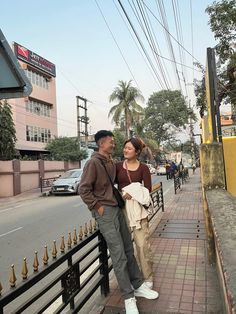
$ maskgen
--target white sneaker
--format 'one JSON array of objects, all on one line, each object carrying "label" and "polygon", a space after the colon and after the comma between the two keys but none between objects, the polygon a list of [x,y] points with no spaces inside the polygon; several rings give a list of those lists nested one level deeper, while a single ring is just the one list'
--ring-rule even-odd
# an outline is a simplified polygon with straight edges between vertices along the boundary
[{"label": "white sneaker", "polygon": [[138,289],[134,290],[134,295],[137,297],[143,297],[149,299],[157,299],[159,297],[159,293],[155,291],[148,288],[144,282]]},{"label": "white sneaker", "polygon": [[153,281],[146,281],[144,282],[146,286],[150,289],[154,288],[153,287]]},{"label": "white sneaker", "polygon": [[133,298],[125,299],[125,306],[126,314],[139,314],[138,307],[137,309],[136,301],[135,297],[131,297]]}]

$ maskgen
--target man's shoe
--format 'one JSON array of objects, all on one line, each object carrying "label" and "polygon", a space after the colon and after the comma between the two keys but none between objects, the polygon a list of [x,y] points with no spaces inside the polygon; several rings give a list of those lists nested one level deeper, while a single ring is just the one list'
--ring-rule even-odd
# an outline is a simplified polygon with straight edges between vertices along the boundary
[{"label": "man's shoe", "polygon": [[137,309],[136,301],[135,297],[131,297],[133,298],[125,299],[125,306],[126,314],[139,314],[138,307]]},{"label": "man's shoe", "polygon": [[138,289],[134,290],[134,295],[137,297],[143,297],[149,299],[157,299],[159,297],[159,293],[155,291],[148,288],[144,282]]},{"label": "man's shoe", "polygon": [[153,281],[146,281],[144,282],[146,286],[150,289],[154,288],[153,287]]}]

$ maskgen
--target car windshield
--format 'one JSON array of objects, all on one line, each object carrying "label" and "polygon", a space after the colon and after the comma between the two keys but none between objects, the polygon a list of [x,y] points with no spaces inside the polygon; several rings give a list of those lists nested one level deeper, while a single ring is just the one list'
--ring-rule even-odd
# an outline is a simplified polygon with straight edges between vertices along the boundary
[{"label": "car windshield", "polygon": [[82,172],[82,170],[77,170],[73,171],[68,171],[64,173],[61,177],[61,179],[73,178],[77,178],[81,176]]}]

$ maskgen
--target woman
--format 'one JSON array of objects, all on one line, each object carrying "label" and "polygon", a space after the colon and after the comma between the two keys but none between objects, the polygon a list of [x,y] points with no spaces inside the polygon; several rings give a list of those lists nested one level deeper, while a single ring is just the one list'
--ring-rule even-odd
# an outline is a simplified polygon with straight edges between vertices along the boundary
[{"label": "woman", "polygon": [[133,231],[134,242],[135,242],[137,251],[137,255],[139,262],[146,284],[149,288],[153,288],[153,277],[151,257],[151,252],[149,240],[149,229],[148,222],[147,218],[148,214],[147,210],[141,205],[141,210],[139,223],[135,227],[131,223],[130,214],[128,211],[127,206],[132,197],[127,191],[133,191],[131,186],[140,183],[145,187],[148,195],[149,203],[150,201],[150,194],[152,187],[151,179],[151,175],[149,169],[146,164],[140,162],[138,158],[143,149],[145,145],[140,139],[136,138],[131,138],[124,143],[123,153],[125,160],[116,164],[116,172],[117,170],[116,180],[118,184],[118,188],[123,194],[124,199],[126,200],[125,215],[127,219],[127,222]]}]

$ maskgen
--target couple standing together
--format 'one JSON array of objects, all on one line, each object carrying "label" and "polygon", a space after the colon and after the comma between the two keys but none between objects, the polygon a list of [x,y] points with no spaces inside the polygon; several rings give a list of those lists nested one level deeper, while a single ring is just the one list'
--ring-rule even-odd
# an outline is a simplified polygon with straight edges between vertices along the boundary
[{"label": "couple standing together", "polygon": [[[139,162],[138,158],[144,146],[141,140],[133,137],[125,142],[123,151],[125,160],[116,164],[112,161],[111,156],[115,146],[114,138],[112,132],[104,130],[100,130],[95,135],[95,140],[98,146],[98,152],[94,152],[90,159],[85,165],[79,188],[81,197],[91,211],[97,222],[100,230],[107,243],[113,265],[114,270],[122,295],[125,300],[125,308],[127,314],[139,314],[135,297],[143,297],[149,299],[155,299],[159,297],[158,292],[152,290],[153,282],[152,264],[151,262],[148,224],[147,217],[148,213],[143,206],[136,207],[138,203],[133,201],[132,196],[136,194],[138,200],[143,193],[143,205],[146,201],[145,189],[150,200],[149,192],[151,191],[151,177],[150,172],[147,166]],[[113,193],[113,188],[111,183],[117,183],[119,191],[122,191],[123,197],[126,201],[126,208],[119,208]],[[132,226],[141,272],[138,266],[134,253],[133,245],[128,225]],[[128,213],[127,208],[128,204],[130,208],[135,208],[136,214]],[[143,191],[141,184],[145,187]],[[139,219],[136,218],[139,213]]]}]

